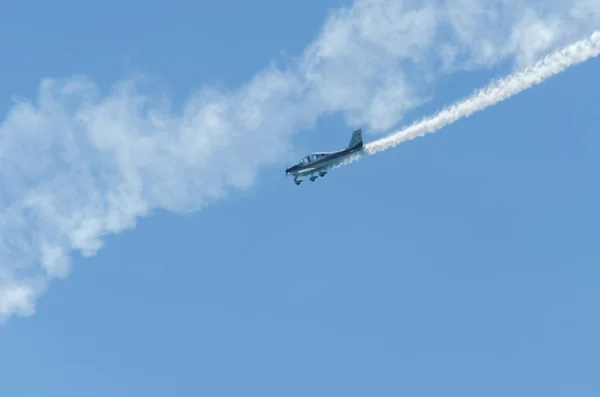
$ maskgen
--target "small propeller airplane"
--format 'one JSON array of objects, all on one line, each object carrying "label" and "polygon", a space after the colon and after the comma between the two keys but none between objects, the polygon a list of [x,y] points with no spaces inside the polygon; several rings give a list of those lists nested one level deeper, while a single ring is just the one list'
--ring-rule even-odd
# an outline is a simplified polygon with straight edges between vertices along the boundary
[{"label": "small propeller airplane", "polygon": [[[309,179],[313,182],[319,176],[323,177],[327,174],[327,170],[343,162],[347,157],[363,150],[362,131],[359,129],[353,132],[350,142],[346,149],[333,152],[315,152],[304,157],[298,164],[286,169],[286,176],[293,175],[295,184],[298,185],[304,181],[298,177],[310,175]],[[313,175],[318,172],[318,176]]]}]

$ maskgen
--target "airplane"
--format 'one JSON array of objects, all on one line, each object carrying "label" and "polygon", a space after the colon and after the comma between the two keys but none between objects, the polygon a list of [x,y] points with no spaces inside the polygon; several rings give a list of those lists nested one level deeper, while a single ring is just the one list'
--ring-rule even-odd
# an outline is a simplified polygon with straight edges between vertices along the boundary
[{"label": "airplane", "polygon": [[362,131],[359,129],[353,132],[349,145],[345,149],[333,152],[315,152],[306,156],[297,164],[285,170],[286,176],[293,175],[295,184],[298,185],[304,181],[298,177],[309,175],[312,182],[319,176],[313,175],[317,172],[320,177],[324,177],[327,173],[327,170],[343,162],[349,156],[363,150]]}]

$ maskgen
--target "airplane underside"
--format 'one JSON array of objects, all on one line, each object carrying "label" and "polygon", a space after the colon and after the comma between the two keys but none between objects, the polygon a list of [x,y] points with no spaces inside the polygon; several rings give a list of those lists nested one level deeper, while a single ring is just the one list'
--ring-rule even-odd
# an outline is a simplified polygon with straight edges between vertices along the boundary
[{"label": "airplane underside", "polygon": [[[310,173],[311,176],[309,178],[310,181],[313,182],[320,176],[321,177],[323,177],[329,172],[325,171],[319,171],[318,174],[318,176],[313,173]],[[297,175],[294,177],[294,181],[296,185],[300,185],[303,181],[302,179],[299,179],[299,175]]]}]

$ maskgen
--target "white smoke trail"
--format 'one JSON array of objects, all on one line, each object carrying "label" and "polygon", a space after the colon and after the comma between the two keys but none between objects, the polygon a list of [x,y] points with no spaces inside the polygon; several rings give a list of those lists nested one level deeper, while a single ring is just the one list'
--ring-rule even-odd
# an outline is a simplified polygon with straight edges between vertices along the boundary
[{"label": "white smoke trail", "polygon": [[[443,110],[436,115],[424,119],[388,136],[365,145],[364,154],[372,155],[396,146],[404,142],[426,134],[435,132],[447,125],[452,123],[462,118],[468,117],[473,113],[487,108],[542,82],[574,65],[584,62],[600,54],[600,31],[596,31],[587,38],[572,44],[547,56],[533,65],[521,71],[512,74],[500,80],[493,82],[473,95]],[[348,164],[363,156],[359,155],[348,160],[343,164]]]}]

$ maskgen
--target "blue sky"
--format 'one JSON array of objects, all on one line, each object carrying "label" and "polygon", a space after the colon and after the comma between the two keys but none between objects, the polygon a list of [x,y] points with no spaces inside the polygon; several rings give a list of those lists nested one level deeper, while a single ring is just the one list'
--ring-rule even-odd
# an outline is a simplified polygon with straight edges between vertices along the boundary
[{"label": "blue sky", "polygon": [[[0,45],[4,50],[0,96],[3,123],[0,128],[1,180],[0,311],[6,318],[0,329],[0,396],[162,396],[166,394],[228,396],[487,395],[596,396],[600,390],[599,247],[596,241],[600,198],[597,120],[598,58],[576,66],[534,88],[429,135],[331,172],[326,178],[296,186],[284,176],[284,167],[311,150],[332,150],[347,145],[353,127],[364,127],[366,142],[438,110],[542,54],[587,35],[600,25],[600,4],[587,0],[535,6],[509,1],[452,0],[440,5],[386,1],[285,3],[281,2],[151,3],[105,1],[100,7],[62,0],[49,5],[37,2],[6,5],[0,17]],[[141,85],[111,91],[111,86],[141,76]],[[63,79],[38,98],[41,79]],[[141,94],[152,102],[150,114],[136,107]],[[33,101],[35,108],[10,100],[15,96]]]}]

